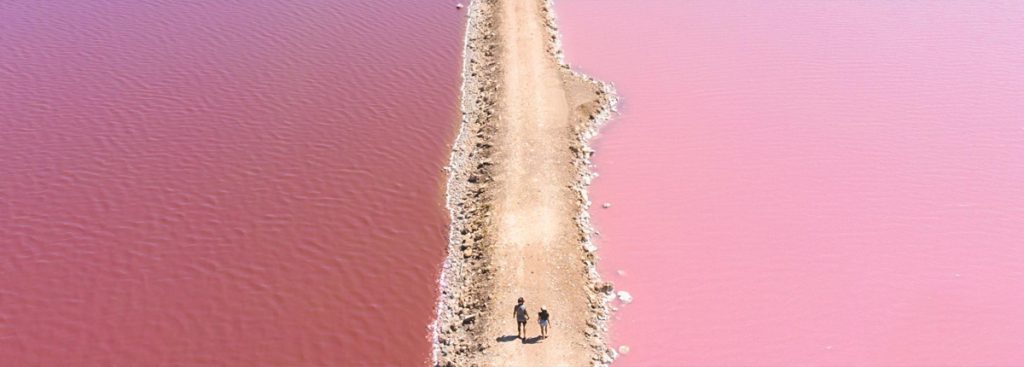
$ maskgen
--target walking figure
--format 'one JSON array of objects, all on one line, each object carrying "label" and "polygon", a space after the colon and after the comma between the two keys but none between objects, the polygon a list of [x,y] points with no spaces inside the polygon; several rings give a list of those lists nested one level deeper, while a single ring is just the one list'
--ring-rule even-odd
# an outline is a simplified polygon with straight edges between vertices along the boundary
[{"label": "walking figure", "polygon": [[547,338],[547,329],[549,322],[550,315],[546,308],[542,305],[541,310],[538,314],[538,321],[541,331],[541,337],[545,339]]},{"label": "walking figure", "polygon": [[526,325],[529,318],[527,310],[524,304],[525,303],[524,299],[520,297],[517,304],[514,309],[514,316],[517,322],[517,336],[525,341],[526,335]]}]

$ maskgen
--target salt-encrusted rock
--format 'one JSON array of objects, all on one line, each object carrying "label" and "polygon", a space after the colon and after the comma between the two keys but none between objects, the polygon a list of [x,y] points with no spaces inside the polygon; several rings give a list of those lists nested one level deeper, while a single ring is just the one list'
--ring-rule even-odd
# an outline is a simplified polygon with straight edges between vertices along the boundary
[{"label": "salt-encrusted rock", "polygon": [[456,9],[461,9],[463,8],[463,4],[462,3],[458,3],[457,5],[456,3]]},{"label": "salt-encrusted rock", "polygon": [[611,357],[613,360],[618,358],[619,356],[618,352],[615,349],[609,348],[607,353],[609,357]]},{"label": "salt-encrusted rock", "polygon": [[606,202],[602,204],[602,207],[607,209],[611,207],[611,203]]},{"label": "salt-encrusted rock", "polygon": [[618,297],[622,302],[627,304],[632,302],[633,298],[632,298],[631,294],[625,291],[621,291],[617,292]]},{"label": "salt-encrusted rock", "polygon": [[629,353],[630,349],[627,345],[623,345],[619,347],[619,353],[624,355]]}]

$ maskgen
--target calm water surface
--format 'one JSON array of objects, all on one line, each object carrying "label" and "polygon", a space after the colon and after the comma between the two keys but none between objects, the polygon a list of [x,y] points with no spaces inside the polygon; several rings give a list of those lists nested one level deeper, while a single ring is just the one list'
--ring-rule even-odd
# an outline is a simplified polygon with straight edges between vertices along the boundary
[{"label": "calm water surface", "polygon": [[636,297],[614,317],[613,340],[631,347],[621,365],[1024,365],[1024,39],[1024,2],[762,1],[609,1],[559,0],[558,7],[568,59],[593,76],[615,82],[623,98],[622,113],[597,141],[598,178],[592,191],[595,203],[612,202],[611,209],[594,209],[600,237],[603,274]]},{"label": "calm water surface", "polygon": [[429,360],[428,326],[436,299],[436,277],[444,254],[447,216],[443,208],[443,174],[455,123],[463,17],[449,3],[432,1],[280,1],[60,0],[0,2],[0,360],[4,366],[417,365]]}]

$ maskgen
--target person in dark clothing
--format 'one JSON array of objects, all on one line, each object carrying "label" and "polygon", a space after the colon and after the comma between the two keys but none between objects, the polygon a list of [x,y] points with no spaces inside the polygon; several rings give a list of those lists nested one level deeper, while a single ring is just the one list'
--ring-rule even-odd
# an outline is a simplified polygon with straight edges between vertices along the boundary
[{"label": "person in dark clothing", "polygon": [[529,318],[528,313],[525,307],[524,303],[525,303],[524,299],[520,297],[517,304],[514,309],[514,317],[517,322],[517,336],[525,341],[526,333],[526,325]]},{"label": "person in dark clothing", "polygon": [[549,324],[550,315],[546,308],[542,306],[541,310],[538,314],[538,321],[541,331],[541,337],[547,339],[547,328]]}]

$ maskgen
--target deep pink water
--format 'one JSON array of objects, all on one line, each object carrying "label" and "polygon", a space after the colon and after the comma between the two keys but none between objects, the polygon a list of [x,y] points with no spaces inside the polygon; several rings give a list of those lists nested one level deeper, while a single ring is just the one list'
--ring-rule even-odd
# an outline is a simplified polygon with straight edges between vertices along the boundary
[{"label": "deep pink water", "polygon": [[278,1],[62,0],[56,1],[0,1],[0,366],[180,366],[417,365],[429,360],[428,328],[436,298],[436,277],[445,252],[447,215],[443,208],[443,173],[457,116],[458,77],[464,14],[438,1]]},{"label": "deep pink water", "polygon": [[568,60],[596,77],[614,82],[623,98],[621,114],[596,142],[599,177],[591,191],[595,203],[612,202],[611,209],[593,209],[600,236],[603,275],[636,298],[618,312],[612,325],[614,342],[632,347],[620,365],[1024,365],[1024,33],[1024,2],[794,1],[605,1],[561,0],[558,7]]}]

